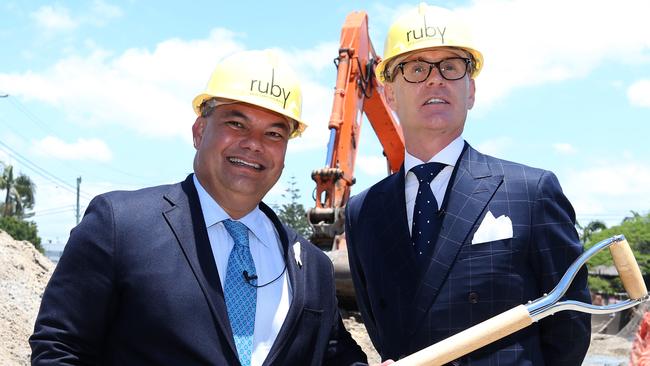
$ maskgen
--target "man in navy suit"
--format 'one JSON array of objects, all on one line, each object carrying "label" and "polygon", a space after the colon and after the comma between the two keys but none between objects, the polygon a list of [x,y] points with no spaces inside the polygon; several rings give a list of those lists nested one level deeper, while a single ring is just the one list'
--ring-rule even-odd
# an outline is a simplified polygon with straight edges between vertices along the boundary
[{"label": "man in navy suit", "polygon": [[[575,228],[575,213],[553,173],[481,154],[464,141],[462,135],[467,114],[475,99],[475,79],[483,65],[483,55],[474,48],[462,23],[447,10],[422,4],[395,21],[388,32],[383,59],[375,71],[385,88],[385,98],[400,120],[407,154],[402,169],[352,198],[347,205],[346,230],[349,259],[359,307],[373,343],[383,359],[399,359],[552,290],[571,263],[583,252]],[[566,310],[454,361],[454,365],[522,365],[581,365],[590,341],[590,315]],[[584,268],[573,282],[567,297],[585,302],[591,302]],[[526,62],[514,56],[513,62]]]},{"label": "man in navy suit", "polygon": [[153,187],[131,192],[109,192],[92,200],[81,223],[73,230],[60,261],[45,291],[31,342],[33,365],[346,365],[366,361],[366,357],[343,326],[335,297],[332,264],[322,252],[280,222],[272,210],[261,201],[282,174],[288,138],[298,136],[306,126],[301,120],[301,91],[294,76],[273,51],[248,51],[229,56],[216,67],[205,92],[194,98],[193,106],[198,116],[192,128],[195,149],[194,172],[181,183]]}]

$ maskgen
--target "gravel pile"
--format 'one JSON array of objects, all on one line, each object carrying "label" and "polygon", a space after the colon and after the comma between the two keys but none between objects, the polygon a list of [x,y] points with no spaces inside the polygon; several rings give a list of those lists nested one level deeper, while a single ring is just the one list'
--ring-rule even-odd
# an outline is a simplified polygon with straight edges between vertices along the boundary
[{"label": "gravel pile", "polygon": [[348,311],[342,310],[343,322],[346,328],[351,334],[353,338],[366,354],[368,357],[368,361],[370,365],[381,363],[379,355],[374,348],[363,323],[359,312]]},{"label": "gravel pile", "polygon": [[29,365],[30,350],[28,340],[33,330],[34,323],[40,303],[41,296],[54,268],[54,264],[34,248],[32,244],[26,241],[16,241],[9,235],[0,229],[0,365]]}]

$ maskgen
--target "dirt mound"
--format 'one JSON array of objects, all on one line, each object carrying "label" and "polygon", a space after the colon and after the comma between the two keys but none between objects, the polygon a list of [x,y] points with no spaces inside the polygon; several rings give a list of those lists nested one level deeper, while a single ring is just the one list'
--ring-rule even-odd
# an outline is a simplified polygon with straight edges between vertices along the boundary
[{"label": "dirt mound", "polygon": [[346,328],[351,334],[353,338],[366,354],[368,357],[368,361],[369,365],[378,364],[381,362],[379,355],[376,351],[369,337],[361,316],[359,312],[342,310],[340,311],[342,312],[343,322]]},{"label": "dirt mound", "polygon": [[0,229],[0,340],[0,364],[5,365],[29,365],[30,350],[28,339],[32,332],[43,291],[54,269],[54,264],[34,248],[32,244],[26,241],[16,241],[9,235]]}]

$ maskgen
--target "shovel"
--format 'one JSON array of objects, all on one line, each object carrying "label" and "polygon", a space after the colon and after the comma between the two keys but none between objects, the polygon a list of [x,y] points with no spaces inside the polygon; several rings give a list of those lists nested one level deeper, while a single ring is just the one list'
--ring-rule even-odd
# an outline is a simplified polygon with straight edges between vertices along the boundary
[{"label": "shovel", "polygon": [[[526,304],[517,306],[426,348],[412,354],[392,364],[396,366],[436,366],[443,365],[484,346],[509,335],[559,311],[570,310],[594,314],[606,314],[616,312],[633,307],[649,299],[648,292],[639,267],[628,243],[623,235],[618,235],[599,242],[585,252],[573,262],[554,289],[548,294]],[[598,306],[577,301],[569,300],[560,301],[581,267],[592,257],[605,248],[609,248],[623,285],[629,297],[628,300],[605,306]]]}]

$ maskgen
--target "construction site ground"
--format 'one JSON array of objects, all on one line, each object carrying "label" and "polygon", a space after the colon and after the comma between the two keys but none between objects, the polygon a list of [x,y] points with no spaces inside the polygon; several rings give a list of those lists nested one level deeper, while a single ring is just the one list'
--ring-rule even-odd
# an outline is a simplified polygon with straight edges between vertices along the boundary
[{"label": "construction site ground", "polygon": [[[13,240],[6,232],[0,231],[0,366],[19,365],[29,365],[30,349],[28,343],[28,339],[33,330],[33,326],[43,291],[55,266],[52,262],[39,252],[28,242]],[[625,338],[615,335],[594,334],[588,354],[583,366],[611,366],[628,365],[633,333],[628,331]],[[379,362],[379,357],[374,349],[359,315],[357,312],[343,310],[344,324],[368,355],[371,364]]]}]

